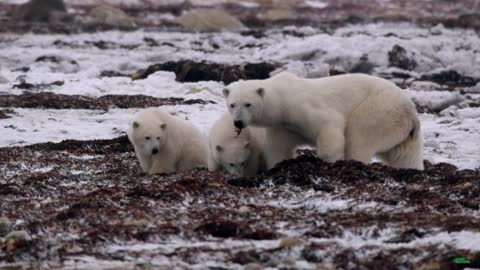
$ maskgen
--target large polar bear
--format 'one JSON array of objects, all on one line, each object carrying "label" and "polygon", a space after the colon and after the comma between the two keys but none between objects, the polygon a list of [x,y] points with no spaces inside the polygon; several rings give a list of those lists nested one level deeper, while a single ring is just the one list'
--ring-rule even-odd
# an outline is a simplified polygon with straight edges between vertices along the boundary
[{"label": "large polar bear", "polygon": [[128,137],[134,146],[137,157],[144,172],[149,174],[162,173],[168,173],[188,170],[199,167],[206,167],[207,147],[207,141],[200,131],[187,121],[174,116],[167,112],[157,108],[151,108],[143,111],[136,115],[133,120],[128,131]]},{"label": "large polar bear", "polygon": [[233,124],[233,117],[227,112],[218,119],[210,129],[209,136],[208,169],[212,171],[224,170],[231,174],[246,177],[254,176],[258,173],[266,169],[266,165],[263,151],[265,136],[265,128],[245,128],[239,135]]},{"label": "large polar bear", "polygon": [[375,155],[391,167],[423,169],[423,141],[419,121],[414,104],[396,85],[384,79],[362,74],[348,74],[316,79],[304,79],[287,72],[283,72],[266,80],[251,80],[235,82],[227,86],[223,92],[227,100],[227,106],[234,119],[234,125],[240,129],[250,126],[267,127],[265,151],[268,169],[280,161],[293,157],[293,150],[298,145],[307,144],[316,146],[317,156],[323,160],[331,162],[341,159],[354,159],[368,164]]}]

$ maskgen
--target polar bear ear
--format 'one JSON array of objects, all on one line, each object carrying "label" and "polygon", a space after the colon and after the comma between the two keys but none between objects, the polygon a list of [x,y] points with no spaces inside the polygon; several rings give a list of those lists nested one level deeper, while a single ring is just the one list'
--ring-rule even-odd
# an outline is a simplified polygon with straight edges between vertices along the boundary
[{"label": "polar bear ear", "polygon": [[228,97],[228,96],[230,92],[230,90],[225,88],[225,90],[224,88],[222,92],[224,96],[224,97]]},{"label": "polar bear ear", "polygon": [[160,128],[164,130],[167,126],[167,124],[163,123],[159,126],[162,127]]},{"label": "polar bear ear", "polygon": [[132,123],[132,127],[134,128],[138,128],[139,127],[139,123],[135,121]]},{"label": "polar bear ear", "polygon": [[223,151],[223,147],[219,145],[216,145],[216,149],[218,152],[222,152]]},{"label": "polar bear ear", "polygon": [[263,97],[265,93],[265,89],[263,88],[258,88],[256,91],[256,92],[259,96]]}]

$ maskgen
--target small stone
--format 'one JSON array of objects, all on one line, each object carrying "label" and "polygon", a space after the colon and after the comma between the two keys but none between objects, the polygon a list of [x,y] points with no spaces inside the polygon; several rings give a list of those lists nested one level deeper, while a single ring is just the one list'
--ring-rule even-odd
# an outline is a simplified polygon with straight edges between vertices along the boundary
[{"label": "small stone", "polygon": [[433,35],[440,35],[442,34],[444,29],[445,29],[443,25],[444,24],[438,24],[430,28],[430,33]]},{"label": "small stone", "polygon": [[136,219],[129,217],[124,220],[124,224],[122,224],[126,226],[143,227],[147,226],[152,223],[145,219]]},{"label": "small stone", "polygon": [[136,26],[135,19],[127,14],[123,10],[107,5],[101,5],[94,8],[90,11],[89,16],[93,21],[94,23],[123,28],[132,28]]},{"label": "small stone", "polygon": [[5,241],[13,240],[16,241],[27,240],[31,240],[31,238],[27,231],[21,230],[18,231],[13,231],[6,235],[5,237]]},{"label": "small stone", "polygon": [[285,238],[281,240],[280,245],[281,248],[292,248],[298,246],[300,246],[304,244],[304,242],[302,239],[298,238]]},{"label": "small stone", "polygon": [[192,31],[206,32],[229,31],[240,31],[246,29],[244,25],[235,17],[223,10],[215,9],[195,9],[188,12],[177,18],[177,23],[188,29]]},{"label": "small stone", "polygon": [[246,213],[250,212],[250,208],[247,206],[241,206],[238,211],[240,213]]},{"label": "small stone", "polygon": [[445,109],[450,107],[456,105],[465,100],[465,99],[462,95],[457,92],[456,92],[449,96],[448,96],[441,100],[434,102],[432,101],[428,103],[428,106],[433,112],[438,113]]},{"label": "small stone", "polygon": [[4,217],[0,217],[0,237],[4,236],[5,235],[9,232],[12,225],[11,221],[8,218]]},{"label": "small stone", "polygon": [[263,268],[262,266],[256,263],[249,263],[245,265],[244,266],[244,270],[262,270]]},{"label": "small stone", "polygon": [[1,75],[0,76],[0,84],[5,84],[9,83],[8,79],[7,79]]},{"label": "small stone", "polygon": [[458,189],[463,190],[471,188],[474,185],[470,182],[466,182],[461,184],[460,184],[453,187],[453,189]]}]

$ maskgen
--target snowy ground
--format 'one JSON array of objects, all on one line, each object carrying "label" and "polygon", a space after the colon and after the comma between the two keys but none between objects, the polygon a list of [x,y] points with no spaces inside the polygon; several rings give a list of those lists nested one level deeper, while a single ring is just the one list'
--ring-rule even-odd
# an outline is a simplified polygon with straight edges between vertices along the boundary
[{"label": "snowy ground", "polygon": [[[220,92],[224,84],[216,82],[180,83],[175,81],[175,73],[158,72],[144,80],[133,81],[127,77],[99,77],[100,71],[111,70],[131,74],[151,64],[173,60],[188,59],[199,61],[203,60],[228,64],[265,61],[280,63],[283,69],[308,77],[327,76],[330,69],[350,70],[358,64],[362,55],[368,55],[368,60],[375,68],[373,73],[391,73],[392,69],[388,67],[388,53],[395,44],[402,47],[412,54],[418,65],[410,74],[414,78],[436,70],[453,69],[464,75],[480,79],[480,70],[471,67],[480,65],[480,53],[475,46],[480,43],[480,37],[472,30],[448,29],[438,26],[434,30],[405,24],[372,24],[340,28],[331,35],[312,28],[288,28],[307,35],[303,37],[284,35],[281,31],[270,30],[265,38],[256,38],[233,33],[211,34],[132,32],[112,32],[72,35],[24,35],[2,34],[0,43],[1,73],[10,83],[0,84],[0,94],[20,94],[25,90],[12,88],[21,81],[36,84],[63,81],[63,86],[53,86],[40,91],[71,95],[76,94],[94,97],[113,94],[135,95],[140,94],[157,97],[179,97],[212,100],[218,104],[192,108],[183,106],[167,108],[171,111],[183,111],[205,133],[220,112],[225,110]],[[113,138],[127,128],[129,119],[135,110],[112,110],[108,112],[86,112],[28,109],[18,109],[12,118],[3,120],[0,128],[5,136],[0,137],[0,147],[70,139]],[[435,162],[449,162],[461,168],[476,168],[480,166],[480,145],[478,141],[480,113],[476,108],[460,108],[452,106],[436,114],[422,114],[421,118],[424,131],[426,159]],[[408,93],[423,105],[434,106],[457,94],[453,91],[431,91],[432,83],[412,84]],[[469,98],[478,99],[480,95],[480,84],[467,88]],[[62,59],[58,63],[34,61],[39,57],[53,55]],[[144,42],[144,38],[151,38],[163,45],[152,48]],[[91,44],[102,41],[107,42],[110,46],[98,48]],[[30,68],[28,72],[21,71],[26,67]],[[464,94],[459,99],[468,99]]]},{"label": "snowy ground", "polygon": [[[380,269],[445,268],[455,257],[468,256],[480,262],[479,204],[478,200],[480,157],[480,83],[466,85],[434,83],[423,76],[452,70],[478,81],[480,73],[479,33],[466,29],[447,29],[442,26],[422,27],[405,23],[377,23],[340,27],[331,32],[315,28],[294,26],[267,30],[260,37],[238,33],[201,34],[180,32],[114,31],[65,35],[59,34],[47,35],[0,33],[0,96],[47,92],[96,98],[108,95],[143,95],[161,98],[174,97],[214,101],[208,104],[170,105],[161,107],[192,121],[204,134],[225,108],[221,94],[224,84],[216,81],[178,82],[174,73],[159,71],[142,80],[131,80],[128,76],[100,77],[102,71],[114,71],[130,75],[153,64],[184,59],[213,62],[231,65],[265,61],[280,65],[278,71],[287,70],[306,77],[324,77],[332,70],[351,71],[366,63],[369,73],[389,78],[402,86],[424,112],[420,114],[425,143],[425,159],[434,164],[445,162],[467,170],[458,171],[447,164],[429,165],[425,173],[390,170],[375,165],[363,167],[355,163],[328,165],[307,159],[284,164],[276,171],[256,179],[261,185],[232,184],[230,176],[202,171],[177,175],[150,177],[142,175],[130,146],[117,137],[124,135],[131,118],[140,108],[110,108],[106,110],[0,107],[9,118],[0,119],[0,215],[6,215],[15,222],[14,228],[28,230],[34,241],[16,253],[8,253],[0,240],[0,258],[9,258],[14,262],[27,261],[37,267],[60,267],[67,269],[134,268],[244,269],[245,264],[266,269],[290,268],[295,269]],[[389,53],[395,45],[401,46],[417,64],[409,71],[389,67]],[[25,82],[36,86],[27,91],[14,86]],[[68,139],[79,140],[115,139],[110,141],[60,142]],[[305,1],[321,8],[321,1]],[[46,55],[48,60],[36,61]],[[57,144],[30,145],[49,142]]]}]

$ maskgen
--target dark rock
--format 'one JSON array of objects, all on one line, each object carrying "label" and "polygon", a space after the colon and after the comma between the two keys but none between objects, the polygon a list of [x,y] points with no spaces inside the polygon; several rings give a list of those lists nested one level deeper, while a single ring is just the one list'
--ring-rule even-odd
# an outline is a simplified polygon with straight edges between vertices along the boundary
[{"label": "dark rock", "polygon": [[14,11],[12,15],[12,19],[18,21],[23,21],[34,22],[36,21],[47,22],[51,20],[52,16],[55,12],[66,13],[66,8],[63,0],[30,0],[29,2],[18,6]]},{"label": "dark rock", "polygon": [[[62,81],[55,81],[50,83],[32,84],[24,81],[20,83],[13,85],[13,88],[16,88],[28,90],[41,90],[49,88],[53,86],[61,86],[65,83]],[[4,97],[6,96],[1,96]]]},{"label": "dark rock", "polygon": [[387,243],[407,243],[423,237],[426,233],[415,228],[414,228],[403,231],[403,232],[399,235],[391,239],[384,241]]},{"label": "dark rock", "polygon": [[80,70],[80,66],[76,60],[70,58],[65,56],[53,55],[42,55],[44,56],[37,57],[35,60],[36,63],[41,63],[46,66],[49,67],[52,72],[74,73],[79,71]]},{"label": "dark rock", "polygon": [[254,79],[264,79],[269,78],[269,73],[276,69],[275,65],[263,62],[261,63],[248,63],[242,66],[236,65],[231,66],[222,64],[205,62],[196,62],[188,60],[183,60],[178,62],[169,61],[164,63],[151,65],[144,71],[140,71],[133,75],[131,79],[146,79],[149,75],[159,71],[165,71],[174,72],[176,75],[176,80],[182,82],[215,81],[221,81],[226,84],[243,79],[247,80]]},{"label": "dark rock", "polygon": [[[141,95],[107,95],[95,98],[79,95],[69,95],[57,94],[49,92],[41,93],[27,93],[19,95],[0,95],[0,107],[36,108],[51,109],[80,109],[103,110],[107,110],[111,107],[122,108],[140,108],[155,107],[169,105],[177,105],[181,104],[186,105],[215,103],[212,101],[207,101],[199,99],[186,100],[182,98],[158,98]],[[34,85],[23,83],[17,87],[24,89],[33,89]]]},{"label": "dark rock", "polygon": [[410,59],[407,52],[403,47],[396,45],[394,45],[391,51],[388,52],[389,66],[397,67],[402,69],[409,70],[413,70],[417,67],[417,63],[414,59]]},{"label": "dark rock", "polygon": [[101,72],[99,76],[102,77],[128,77],[129,75],[121,73],[121,72],[110,70],[105,70]]},{"label": "dark rock", "polygon": [[480,13],[472,13],[470,14],[463,14],[459,16],[457,17],[459,18],[449,19],[444,22],[444,23],[446,27],[456,27],[467,28],[480,29]]},{"label": "dark rock", "polygon": [[13,110],[9,109],[1,109],[0,112],[0,119],[7,119],[12,117],[8,114],[14,114],[15,112]]},{"label": "dark rock", "polygon": [[160,45],[155,39],[147,37],[143,37],[145,38],[143,39],[146,44],[151,47],[156,47]]},{"label": "dark rock", "polygon": [[267,36],[263,30],[246,30],[239,33],[243,36],[253,36],[255,38],[260,39],[258,38],[263,38],[267,37]]},{"label": "dark rock", "polygon": [[112,139],[100,140],[88,140],[84,141],[72,140],[65,140],[59,143],[50,143],[52,142],[35,144],[27,146],[30,149],[40,151],[40,150],[47,151],[71,151],[72,153],[77,152],[83,152],[96,154],[117,153],[131,152],[134,151],[133,146],[126,135]]},{"label": "dark rock", "polygon": [[454,70],[445,70],[434,73],[426,74],[421,76],[420,80],[432,81],[439,84],[444,85],[450,86],[465,87],[475,86],[480,80],[475,78],[463,75]]},{"label": "dark rock", "polygon": [[269,240],[274,239],[277,237],[276,233],[260,228],[255,228],[251,227],[249,223],[244,221],[240,222],[218,218],[216,218],[211,221],[208,221],[196,228],[196,231],[202,231],[207,233],[215,237],[226,238],[238,237],[239,238],[257,240]]},{"label": "dark rock", "polygon": [[211,222],[208,222],[204,224],[197,228],[197,230],[204,231],[215,237],[226,238],[239,236],[240,230],[239,226],[236,222],[225,220],[218,219]]},{"label": "dark rock", "polygon": [[363,55],[360,59],[358,63],[351,68],[350,73],[358,73],[371,74],[373,70],[375,67],[375,65],[368,60],[368,55]]},{"label": "dark rock", "polygon": [[332,76],[345,74],[347,73],[345,71],[333,68],[332,67],[329,71],[329,76]]}]

